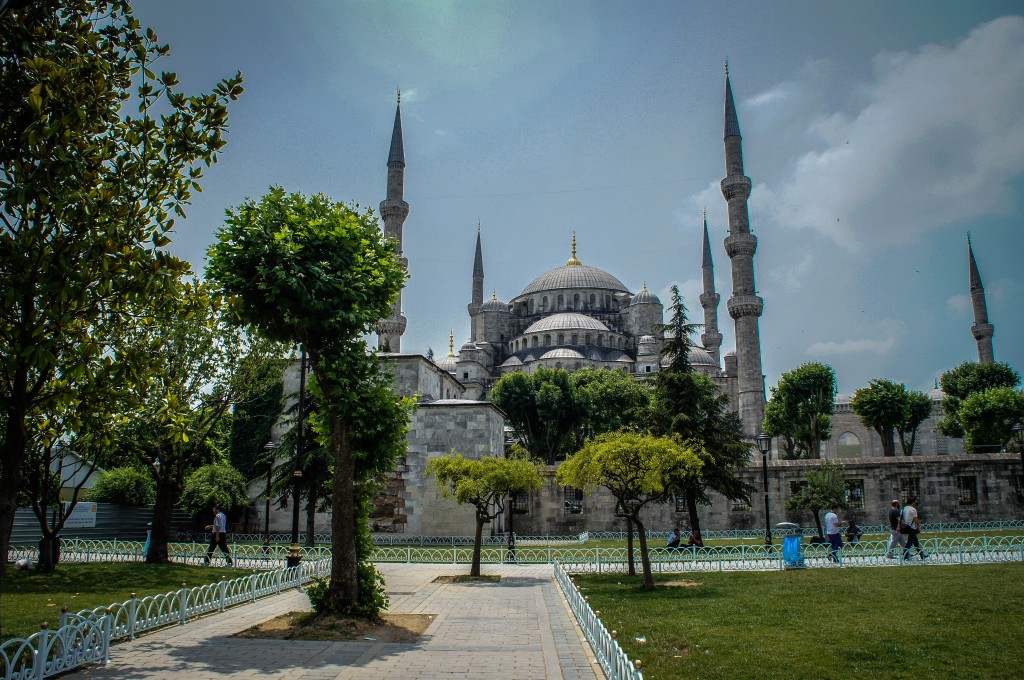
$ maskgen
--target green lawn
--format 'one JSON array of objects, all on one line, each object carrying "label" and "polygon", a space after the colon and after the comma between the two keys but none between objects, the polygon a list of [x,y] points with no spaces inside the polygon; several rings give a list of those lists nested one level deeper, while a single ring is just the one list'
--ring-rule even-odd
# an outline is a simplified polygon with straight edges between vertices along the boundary
[{"label": "green lawn", "polygon": [[900,568],[855,568],[762,572],[656,575],[656,581],[689,581],[697,585],[641,590],[639,579],[621,575],[579,576],[574,579],[609,629],[617,630],[620,643],[632,659],[641,659],[647,680],[678,678],[796,678],[1024,678],[1024,625],[1024,563],[985,565]]},{"label": "green lawn", "polygon": [[223,576],[230,578],[251,574],[252,570],[202,567],[174,564],[149,565],[140,563],[100,563],[78,564],[59,564],[53,574],[42,574],[35,570],[17,571],[9,566],[0,604],[0,640],[16,637],[25,637],[39,630],[41,623],[45,621],[54,628],[59,624],[60,610],[63,605],[73,612],[124,601],[134,592],[140,597],[176,590],[184,583],[191,587],[218,581]]}]

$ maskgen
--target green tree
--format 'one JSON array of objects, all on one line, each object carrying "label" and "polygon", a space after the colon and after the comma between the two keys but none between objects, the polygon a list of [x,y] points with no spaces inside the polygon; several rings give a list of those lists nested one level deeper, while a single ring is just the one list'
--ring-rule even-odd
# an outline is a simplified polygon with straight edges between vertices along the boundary
[{"label": "green tree", "polygon": [[783,373],[766,406],[764,429],[766,434],[782,439],[784,458],[816,458],[820,456],[820,444],[831,437],[831,419],[834,409],[836,382],[834,370],[830,366],[817,362],[808,362],[793,370]]},{"label": "green tree", "polygon": [[582,447],[584,441],[602,434],[627,429],[643,431],[650,426],[652,392],[647,383],[638,381],[627,373],[600,369],[584,368],[569,375],[571,393],[575,395],[576,403],[580,418],[576,430],[576,449]]},{"label": "green tree", "polygon": [[332,572],[325,611],[337,615],[359,608],[358,564],[368,537],[360,539],[370,500],[369,484],[358,485],[393,465],[394,457],[403,450],[409,402],[394,395],[392,381],[362,339],[379,319],[388,316],[406,278],[394,245],[384,238],[372,214],[317,194],[309,198],[274,187],[259,202],[249,201],[230,211],[210,254],[209,274],[233,299],[238,318],[285,342],[301,343],[309,355],[323,418],[317,431],[332,452],[334,475],[332,502]]},{"label": "green tree", "polygon": [[215,463],[198,468],[188,475],[183,486],[180,504],[183,509],[195,516],[199,516],[209,512],[214,506],[228,514],[248,505],[248,485],[243,475],[229,464]]},{"label": "green tree", "polygon": [[824,538],[821,522],[820,511],[837,505],[841,508],[847,507],[846,498],[846,488],[844,480],[844,468],[827,460],[823,460],[819,468],[810,470],[806,474],[806,485],[797,493],[785,501],[786,510],[799,511],[808,511],[812,513],[816,523],[818,536]]},{"label": "green tree", "polygon": [[520,372],[508,373],[498,380],[491,392],[491,401],[503,411],[530,454],[551,465],[574,450],[578,441],[577,435],[583,423],[583,412],[568,372],[564,370],[541,367],[533,375]]},{"label": "green tree", "polygon": [[1016,423],[1024,421],[1024,392],[1008,387],[994,387],[981,392],[975,392],[967,396],[962,402],[955,418],[965,433],[964,440],[965,448],[972,452],[996,452],[1006,450],[1012,439],[1012,428]]},{"label": "green tree", "polygon": [[536,464],[526,458],[484,457],[473,459],[465,458],[454,452],[449,455],[435,458],[429,461],[424,475],[435,477],[438,490],[442,497],[455,501],[458,505],[471,505],[475,511],[475,525],[473,557],[470,576],[480,576],[481,571],[480,564],[483,526],[503,512],[508,498],[514,493],[535,491],[541,488],[543,480]]},{"label": "green tree", "polygon": [[850,407],[866,426],[873,428],[880,437],[884,456],[895,456],[895,432],[900,430],[902,439],[902,428],[911,418],[911,403],[909,393],[904,385],[885,379],[872,379],[867,388],[861,388],[855,391]]},{"label": "green tree", "polygon": [[265,473],[266,446],[271,443],[272,429],[283,410],[283,384],[276,367],[269,367],[274,369],[274,375],[265,375],[266,388],[259,393],[235,404],[231,426],[230,451],[231,464],[249,480],[260,477]]},{"label": "green tree", "polygon": [[616,500],[616,508],[636,525],[640,542],[644,587],[650,589],[654,588],[644,524],[640,514],[646,505],[667,502],[684,481],[701,473],[702,457],[691,445],[684,445],[676,438],[654,436],[630,432],[605,434],[589,442],[557,469],[556,480],[559,485],[583,489],[590,494],[598,487],[605,487]]},{"label": "green tree", "polygon": [[931,415],[933,404],[931,397],[923,392],[908,390],[909,411],[907,419],[897,427],[897,432],[904,455],[911,456],[915,448],[918,429],[923,422]]},{"label": "green tree", "polygon": [[697,327],[687,321],[686,308],[677,288],[673,286],[670,322],[663,327],[669,339],[663,348],[663,354],[671,360],[654,378],[652,430],[663,435],[674,434],[686,442],[694,443],[693,450],[702,457],[703,464],[700,475],[687,477],[678,490],[684,496],[691,528],[701,531],[697,507],[710,505],[709,488],[730,499],[748,499],[753,487],[741,480],[740,475],[749,464],[750,444],[743,439],[740,417],[730,408],[728,398],[709,377],[695,370],[683,356],[688,354],[692,344],[690,337]]},{"label": "green tree", "polygon": [[155,483],[146,470],[135,467],[121,467],[112,469],[100,475],[93,487],[89,490],[85,500],[92,502],[109,503],[132,507],[140,507],[152,505],[155,501],[156,493]]},{"label": "green tree", "polygon": [[121,0],[35,0],[0,15],[0,313],[0,420],[6,425],[0,436],[0,554],[6,554],[29,442],[29,420],[74,402],[74,384],[90,380],[110,357],[103,336],[94,335],[95,329],[139,300],[161,300],[189,265],[163,251],[176,215],[181,215],[206,166],[212,163],[225,143],[227,104],[242,92],[240,75],[219,82],[210,94],[183,95],[174,72],[156,73],[156,64],[170,49],[133,17],[129,3]]},{"label": "green tree", "polygon": [[945,417],[938,425],[939,432],[950,437],[962,437],[966,434],[959,420],[959,413],[962,402],[972,394],[999,387],[1016,388],[1020,383],[1020,375],[1006,363],[983,364],[972,362],[965,362],[941,375],[940,385],[945,397],[942,403]]}]

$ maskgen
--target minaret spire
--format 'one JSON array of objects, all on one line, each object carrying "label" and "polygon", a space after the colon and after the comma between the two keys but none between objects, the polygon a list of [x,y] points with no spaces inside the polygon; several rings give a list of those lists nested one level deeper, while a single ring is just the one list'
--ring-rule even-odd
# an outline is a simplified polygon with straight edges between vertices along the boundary
[{"label": "minaret spire", "polygon": [[971,328],[972,332],[977,344],[979,364],[994,364],[994,356],[992,340],[994,332],[994,326],[989,322],[984,288],[971,241],[970,234],[968,234],[970,292],[975,321]]},{"label": "minaret spire", "polygon": [[726,306],[735,323],[738,403],[744,434],[752,440],[762,429],[766,402],[759,333],[759,321],[763,308],[763,301],[757,294],[754,272],[753,257],[757,247],[757,238],[750,231],[747,201],[751,190],[751,180],[743,172],[742,141],[730,79],[727,72],[725,86],[725,132],[724,139],[727,176],[721,181],[721,189],[728,206],[729,222],[729,234],[725,240],[725,248],[732,265],[733,293]]},{"label": "minaret spire", "polygon": [[[405,162],[399,90],[391,142],[387,164],[387,191],[385,200],[380,203],[380,215],[384,222],[384,233],[386,238],[393,240],[404,271],[408,272],[408,262],[403,253],[403,233],[404,223],[409,213],[409,206],[404,200],[404,176]],[[402,335],[407,325],[407,320],[402,313],[402,297],[400,291],[390,317],[379,321],[377,327],[378,339],[378,348],[383,351],[399,352]]]},{"label": "minaret spire", "polygon": [[720,297],[715,288],[713,264],[705,209],[703,216],[702,280],[703,284],[703,292],[700,296],[699,300],[704,312],[704,332],[701,336],[702,345],[714,359],[717,366],[721,368],[720,349],[722,342],[722,335],[719,331],[717,314]]},{"label": "minaret spire", "polygon": [[571,258],[566,262],[566,266],[579,266],[583,264],[577,257],[577,253],[576,232],[573,230],[572,239],[571,254]]},{"label": "minaret spire", "polygon": [[476,245],[472,278],[471,301],[467,306],[468,313],[471,318],[471,335],[470,340],[475,342],[477,339],[475,318],[483,302],[484,275],[481,240],[481,225],[478,218]]}]

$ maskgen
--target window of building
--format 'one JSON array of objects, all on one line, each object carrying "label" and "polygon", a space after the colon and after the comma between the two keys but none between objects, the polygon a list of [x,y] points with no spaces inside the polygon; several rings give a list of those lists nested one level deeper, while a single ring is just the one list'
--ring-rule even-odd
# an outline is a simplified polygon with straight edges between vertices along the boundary
[{"label": "window of building", "polygon": [[845,486],[845,493],[847,506],[852,509],[862,509],[865,507],[864,496],[864,479],[844,480]]},{"label": "window of building", "polygon": [[601,347],[604,343],[603,336],[599,335],[597,337],[597,346]]},{"label": "window of building", "polygon": [[532,343],[533,347],[537,347],[539,343],[538,336],[533,336],[532,341]]},{"label": "window of building", "polygon": [[956,487],[958,495],[958,501],[959,505],[977,505],[977,478],[974,476],[956,476]]},{"label": "window of building", "polygon": [[560,293],[557,298],[557,308],[561,310],[564,306],[564,296]]},{"label": "window of building", "polygon": [[550,334],[545,334],[544,339],[544,345],[546,346],[550,346],[551,342],[551,338]]},{"label": "window of building", "polygon": [[557,339],[557,343],[559,346],[564,345],[564,334],[558,334]]},{"label": "window of building", "polygon": [[841,458],[856,458],[862,455],[861,441],[857,435],[851,432],[843,432],[837,439],[837,456]]},{"label": "window of building", "polygon": [[572,334],[571,339],[571,344],[575,346],[576,345],[578,344],[578,335],[576,334]]},{"label": "window of building", "polygon": [[469,378],[469,372],[467,371],[468,372],[463,372],[463,378],[464,380],[468,380]]},{"label": "window of building", "polygon": [[565,514],[581,514],[583,507],[583,490],[577,488],[565,487],[563,491],[564,505]]},{"label": "window of building", "polygon": [[1016,497],[1018,503],[1024,503],[1024,475],[1019,474],[1015,476],[1016,482]]},{"label": "window of building", "polygon": [[512,513],[519,514],[527,514],[529,511],[529,493],[524,491],[517,491],[512,496],[510,502],[510,509]]},{"label": "window of building", "polygon": [[904,504],[912,498],[920,498],[920,482],[919,478],[913,477],[899,477],[899,500]]},{"label": "window of building", "polygon": [[541,311],[546,311],[548,306],[548,300],[547,296],[543,296],[541,302]]},{"label": "window of building", "polygon": [[675,512],[679,513],[687,511],[685,496],[684,494],[677,492],[673,494],[674,506]]},{"label": "window of building", "polygon": [[585,338],[585,344],[589,346],[590,344],[591,346],[591,335],[586,333]]},{"label": "window of building", "polygon": [[604,305],[605,309],[610,309],[611,307],[611,299],[609,295],[606,295]]},{"label": "window of building", "polygon": [[731,507],[732,511],[739,512],[748,512],[752,510],[749,500],[741,499],[733,499]]},{"label": "window of building", "polygon": [[652,371],[652,366],[648,365],[646,366],[645,367],[645,372],[647,373],[651,373]]},{"label": "window of building", "polygon": [[595,306],[595,295],[590,293],[589,298],[589,306],[592,310]]},{"label": "window of building", "polygon": [[797,481],[790,481],[790,496],[795,496],[802,492],[803,489],[807,487],[808,484],[806,480],[801,480]]},{"label": "window of building", "polygon": [[575,309],[579,309],[580,303],[580,298],[579,294],[574,294],[573,301],[573,308]]}]

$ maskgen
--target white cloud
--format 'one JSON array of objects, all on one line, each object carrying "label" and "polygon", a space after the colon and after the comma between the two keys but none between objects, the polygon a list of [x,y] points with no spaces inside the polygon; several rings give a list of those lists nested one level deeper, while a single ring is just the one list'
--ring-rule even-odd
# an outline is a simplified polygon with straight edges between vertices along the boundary
[{"label": "white cloud", "polygon": [[867,339],[850,339],[840,342],[816,342],[809,346],[806,352],[809,356],[822,357],[859,353],[885,354],[892,350],[896,342],[895,338],[890,337],[883,340]]},{"label": "white cloud", "polygon": [[787,98],[789,93],[785,86],[780,85],[747,99],[745,103],[751,107],[760,107],[776,103]]},{"label": "white cloud", "polygon": [[810,270],[814,260],[814,258],[810,251],[806,251],[799,262],[794,265],[787,265],[781,268],[770,269],[767,275],[768,280],[779,284],[785,292],[792,293],[800,290],[804,278]]},{"label": "white cloud", "polygon": [[851,249],[872,245],[912,242],[929,230],[1007,210],[1014,203],[1012,180],[1024,170],[1024,42],[1024,17],[1005,17],[980,26],[953,46],[927,45],[914,52],[883,53],[874,60],[875,79],[862,88],[864,104],[857,112],[821,114],[809,128],[823,146],[799,156],[789,177],[764,190],[776,222],[790,227],[815,230]]},{"label": "white cloud", "polygon": [[969,294],[959,294],[951,297],[946,300],[946,307],[957,316],[963,316],[965,312],[971,310],[971,300]]}]

